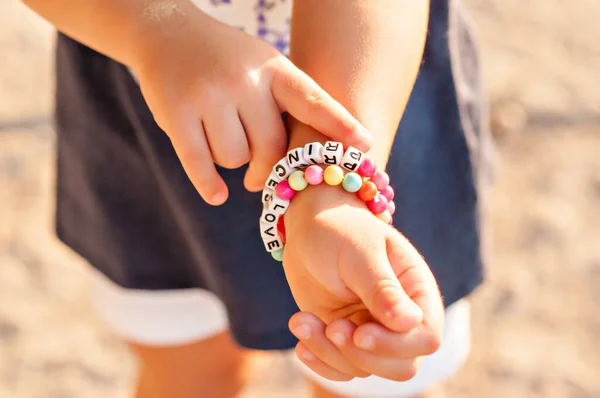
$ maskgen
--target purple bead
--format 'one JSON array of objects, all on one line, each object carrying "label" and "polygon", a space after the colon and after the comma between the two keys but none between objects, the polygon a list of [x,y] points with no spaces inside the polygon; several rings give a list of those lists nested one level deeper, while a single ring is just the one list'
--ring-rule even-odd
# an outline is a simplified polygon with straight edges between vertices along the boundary
[{"label": "purple bead", "polygon": [[295,196],[296,192],[295,190],[291,188],[287,180],[283,180],[276,186],[275,191],[276,196],[282,199],[286,200],[290,200]]},{"label": "purple bead", "polygon": [[369,158],[365,158],[359,167],[356,172],[361,176],[364,177],[371,177],[375,174],[376,170],[376,165],[375,161]]},{"label": "purple bead", "polygon": [[320,166],[316,165],[312,165],[308,167],[307,167],[305,171],[304,177],[307,182],[311,185],[318,185],[323,182],[324,175],[324,171],[323,170]]},{"label": "purple bead", "polygon": [[387,210],[388,201],[387,200],[384,196],[378,194],[373,200],[367,202],[367,205],[370,211],[374,214],[378,214],[382,213]]},{"label": "purple bead", "polygon": [[380,194],[381,194],[386,197],[386,198],[388,201],[389,202],[393,200],[395,194],[393,188],[389,185],[388,185],[383,189],[381,190]]},{"label": "purple bead", "polygon": [[394,202],[393,201],[389,201],[387,207],[388,212],[389,210],[390,215],[393,215],[395,213],[396,207]]},{"label": "purple bead", "polygon": [[379,191],[383,191],[389,184],[389,177],[386,172],[381,171],[377,171],[370,179],[377,187]]}]

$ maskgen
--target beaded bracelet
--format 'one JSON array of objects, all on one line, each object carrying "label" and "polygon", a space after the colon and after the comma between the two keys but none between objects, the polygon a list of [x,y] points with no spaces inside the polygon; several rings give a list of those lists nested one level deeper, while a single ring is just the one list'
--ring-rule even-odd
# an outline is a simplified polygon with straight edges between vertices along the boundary
[{"label": "beaded bracelet", "polygon": [[358,149],[350,146],[345,152],[342,143],[330,141],[323,145],[318,142],[309,143],[303,147],[292,149],[274,167],[268,178],[262,193],[263,210],[260,219],[260,232],[267,251],[278,261],[282,261],[285,239],[284,215],[293,197],[309,185],[318,185],[323,182],[331,186],[341,185],[348,192],[357,194],[359,198],[366,202],[368,209],[385,223],[392,224],[392,216],[395,211],[394,191],[389,184],[389,176],[383,171],[377,171],[375,162]]}]

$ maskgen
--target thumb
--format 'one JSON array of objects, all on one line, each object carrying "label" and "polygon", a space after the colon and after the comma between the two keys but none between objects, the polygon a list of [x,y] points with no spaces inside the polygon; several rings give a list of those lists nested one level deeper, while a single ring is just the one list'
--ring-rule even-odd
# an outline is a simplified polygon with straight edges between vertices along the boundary
[{"label": "thumb", "polygon": [[358,296],[374,318],[386,327],[395,332],[407,332],[422,322],[423,312],[409,297],[398,280],[386,255],[378,259],[372,264],[357,263],[349,267],[348,276],[343,278],[349,288]]},{"label": "thumb", "polygon": [[333,141],[341,142],[345,147],[353,146],[365,152],[370,149],[372,142],[372,136],[341,104],[334,99],[311,78],[290,62],[274,74],[271,89],[274,98],[282,112],[286,112],[302,123],[310,126]]}]

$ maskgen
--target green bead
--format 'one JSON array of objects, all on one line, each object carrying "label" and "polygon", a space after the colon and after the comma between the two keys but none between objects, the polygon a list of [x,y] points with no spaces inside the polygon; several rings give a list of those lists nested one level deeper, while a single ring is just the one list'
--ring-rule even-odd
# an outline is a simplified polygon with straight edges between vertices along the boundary
[{"label": "green bead", "polygon": [[288,178],[288,182],[291,188],[295,190],[296,191],[300,191],[304,190],[307,186],[308,184],[304,177],[304,171],[298,170],[291,173]]},{"label": "green bead", "polygon": [[282,248],[271,252],[272,257],[277,261],[282,262],[283,258],[283,253],[284,249]]},{"label": "green bead", "polygon": [[360,175],[356,173],[352,172],[346,174],[342,182],[342,185],[345,190],[352,193],[359,191],[362,186],[363,181]]}]

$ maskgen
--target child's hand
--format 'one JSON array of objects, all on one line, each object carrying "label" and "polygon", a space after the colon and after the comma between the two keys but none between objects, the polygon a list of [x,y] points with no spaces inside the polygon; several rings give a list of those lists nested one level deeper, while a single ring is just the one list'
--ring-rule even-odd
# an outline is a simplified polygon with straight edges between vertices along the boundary
[{"label": "child's hand", "polygon": [[418,357],[433,353],[441,342],[444,310],[437,285],[428,267],[416,250],[399,232],[373,216],[357,197],[331,187],[315,186],[297,196],[286,214],[286,232],[287,240],[284,253],[284,265],[288,281],[295,299],[302,311],[290,319],[290,329],[301,340],[297,347],[298,357],[319,375],[334,380],[348,380],[355,376],[376,375],[395,380],[406,380],[413,377],[418,367]]},{"label": "child's hand", "polygon": [[370,135],[345,109],[278,51],[260,40],[208,17],[197,10],[185,9],[180,17],[173,17],[163,24],[159,32],[152,32],[152,38],[146,40],[139,58],[132,67],[138,76],[143,94],[158,124],[169,136],[187,174],[203,198],[210,204],[217,205],[225,201],[228,194],[227,187],[217,172],[214,163],[227,168],[236,168],[251,162],[245,180],[246,189],[256,191],[261,189],[274,164],[286,154],[287,136],[282,119],[282,113],[287,112],[304,123],[310,125],[332,139],[367,150],[370,144]]}]

